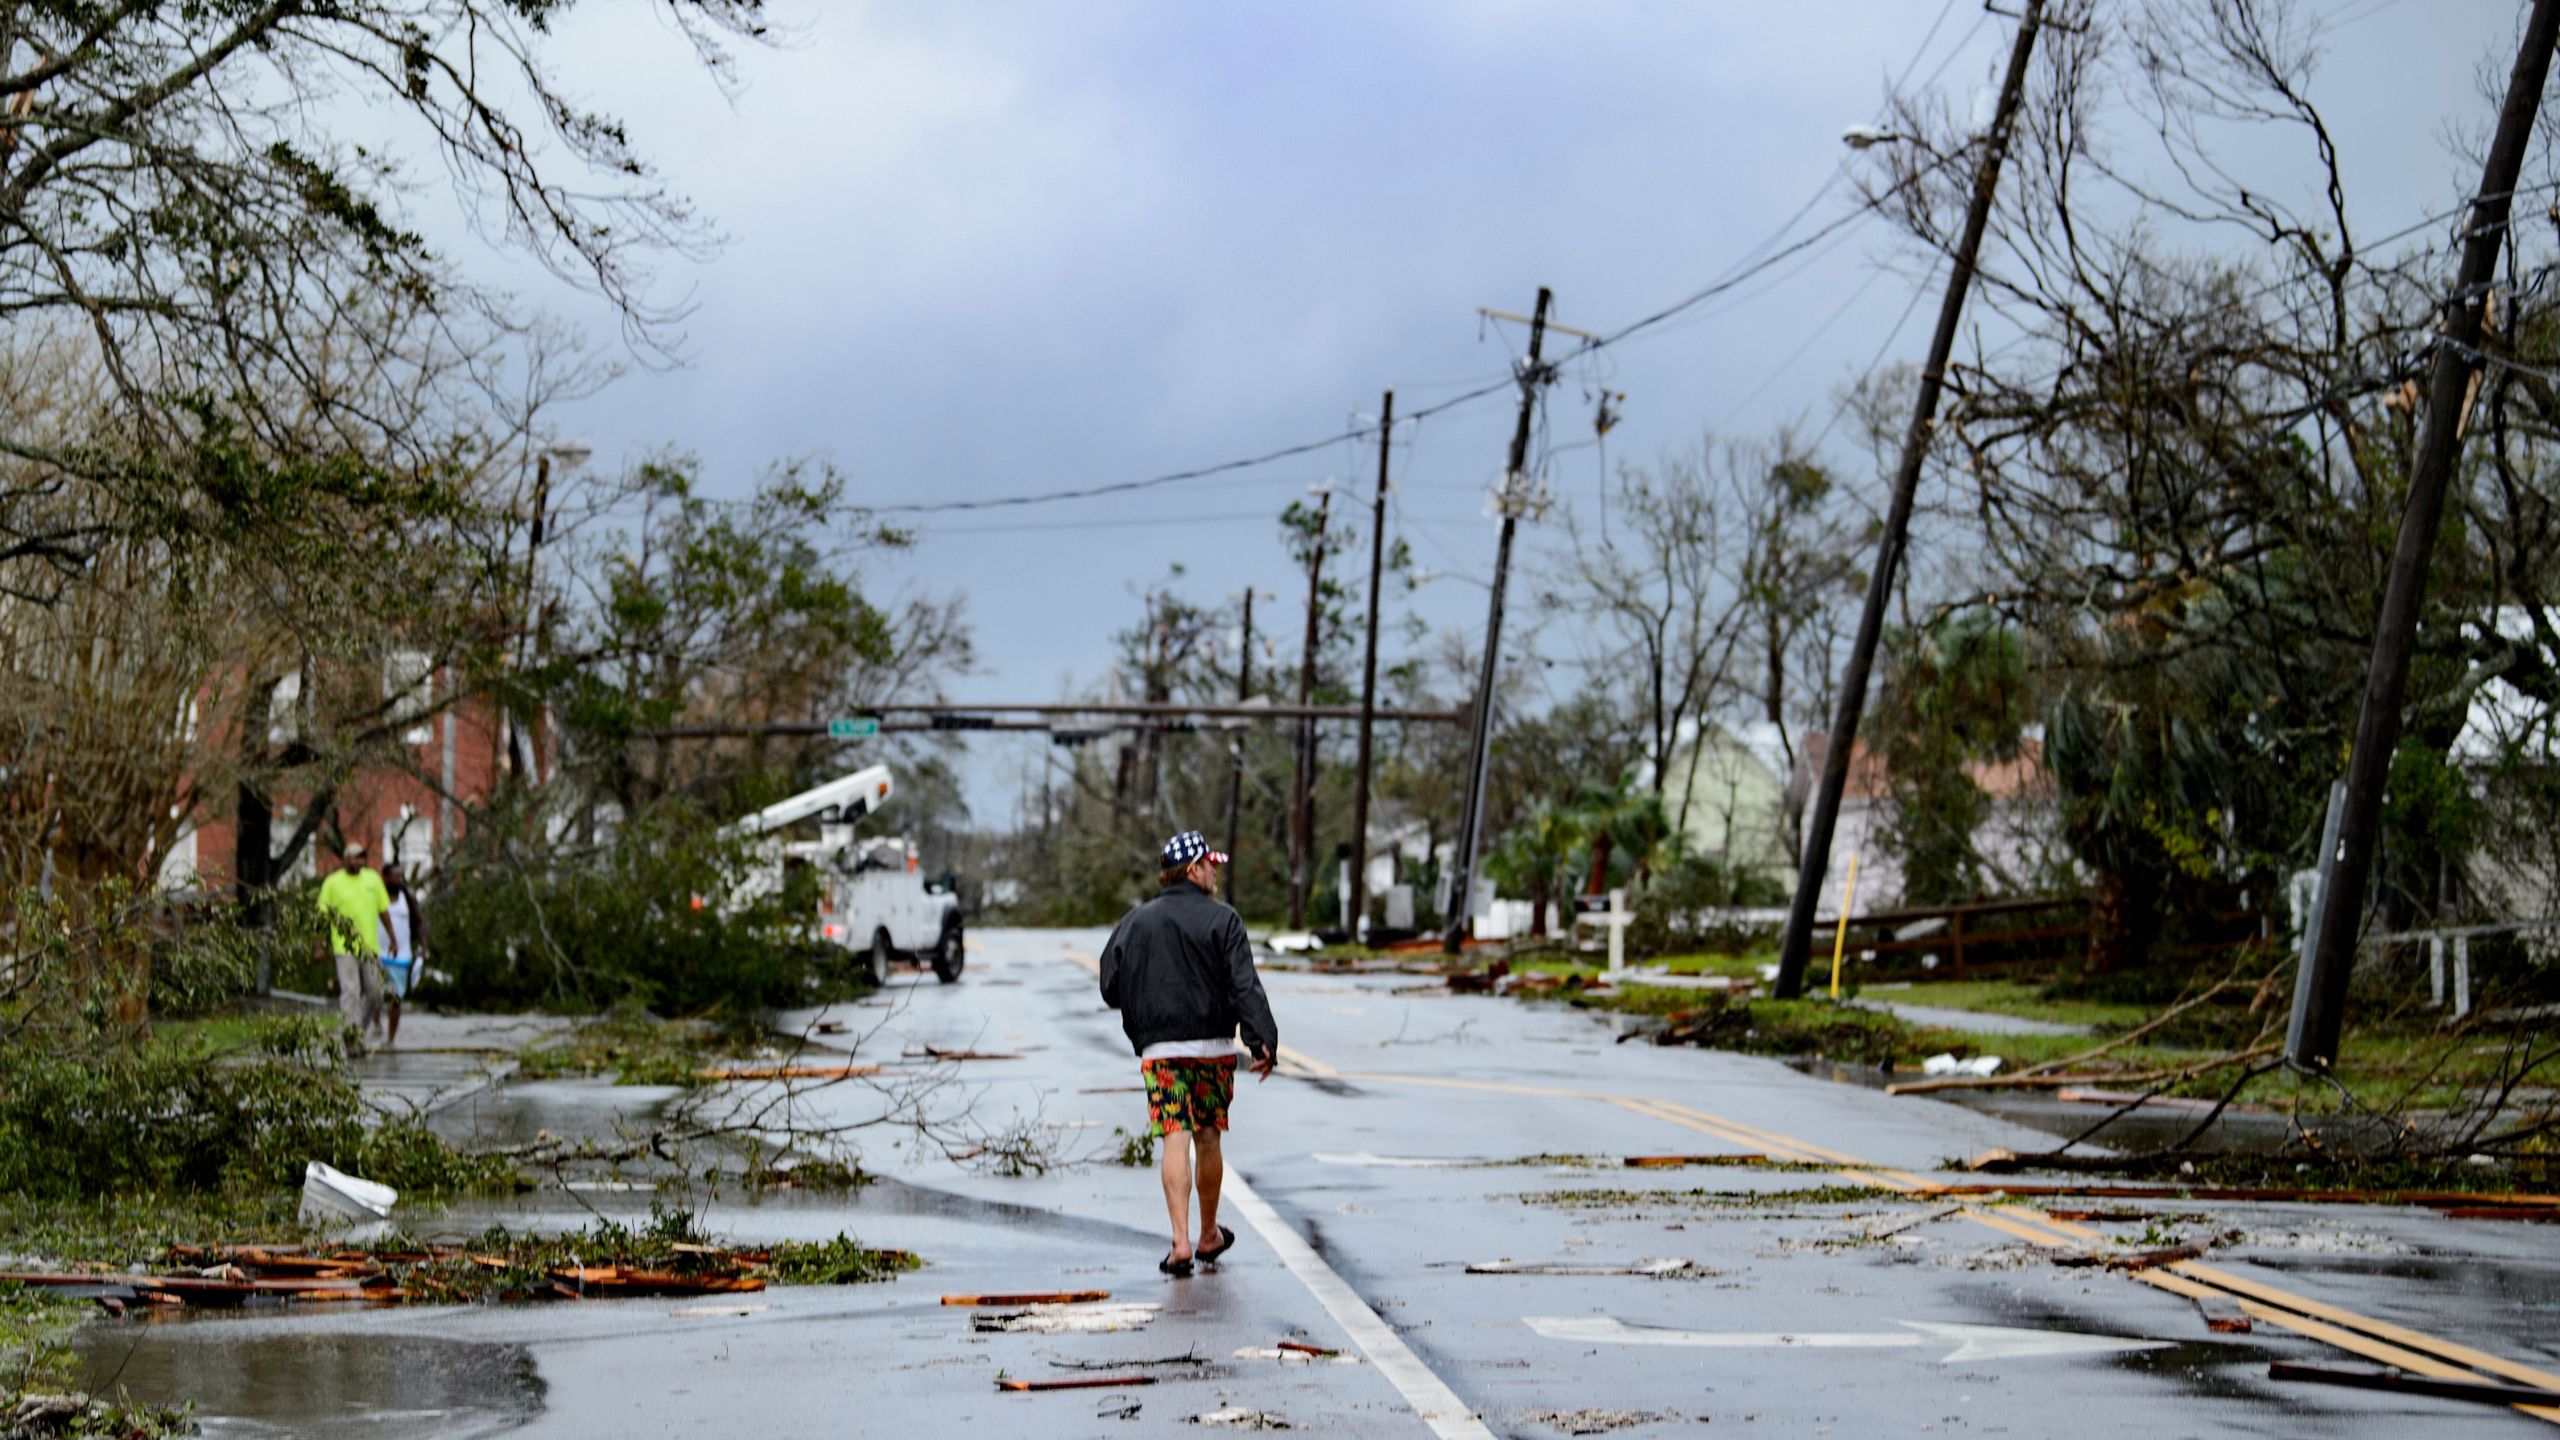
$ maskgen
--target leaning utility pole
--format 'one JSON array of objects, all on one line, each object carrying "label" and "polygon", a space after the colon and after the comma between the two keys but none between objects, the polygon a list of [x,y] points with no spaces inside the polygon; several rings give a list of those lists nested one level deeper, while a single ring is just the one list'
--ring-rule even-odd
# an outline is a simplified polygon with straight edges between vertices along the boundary
[{"label": "leaning utility pole", "polygon": [[1893,483],[1891,499],[1858,630],[1841,677],[1835,719],[1826,742],[1823,771],[1803,842],[1799,880],[1783,939],[1774,993],[1782,999],[1801,995],[1816,914],[1875,653],[1907,538],[1916,487],[1931,441],[1935,413],[2025,81],[2030,56],[2040,26],[2044,0],[2027,0],[2013,45],[1992,124],[1984,139],[1970,203]]},{"label": "leaning utility pole", "polygon": [[1499,499],[1502,515],[1494,574],[1491,586],[1485,642],[1476,697],[1462,817],[1456,838],[1443,940],[1445,953],[1459,953],[1468,924],[1489,758],[1494,691],[1509,564],[1518,518],[1530,500],[1530,481],[1525,471],[1539,387],[1547,380],[1541,357],[1552,293],[1541,286],[1533,312],[1527,358],[1519,367],[1520,406]]},{"label": "leaning utility pole", "polygon": [[1379,432],[1378,478],[1372,525],[1372,553],[1369,579],[1361,713],[1358,731],[1348,914],[1352,940],[1357,943],[1366,903],[1367,836],[1372,780],[1372,749],[1382,573],[1394,391],[1384,391]]},{"label": "leaning utility pole", "polygon": [[[1304,928],[1309,866],[1313,843],[1314,717],[1302,717],[1293,770],[1290,852],[1289,926],[1292,930]],[[1321,496],[1316,526],[1310,540],[1306,626],[1298,704],[1310,704],[1316,678],[1322,608],[1321,577],[1332,492],[1329,486]]]},{"label": "leaning utility pole", "polygon": [[2435,343],[2427,405],[2349,760],[2336,844],[2321,856],[2316,932],[2309,936],[2286,1058],[2298,1068],[2327,1071],[2336,1061],[2349,976],[2362,925],[2384,789],[2397,740],[2420,603],[2458,443],[2467,396],[2478,370],[2486,304],[2525,151],[2533,133],[2555,41],[2560,41],[2560,0],[2536,0],[2530,14],[2467,226],[2462,258]]},{"label": "leaning utility pole", "polygon": [[[1235,858],[1240,848],[1241,790],[1244,736],[1238,733],[1231,741],[1227,840],[1228,865],[1225,897],[1229,906],[1235,906],[1238,892],[1238,865]],[[1250,586],[1244,591],[1236,700],[1241,705],[1250,699],[1253,590]]]}]

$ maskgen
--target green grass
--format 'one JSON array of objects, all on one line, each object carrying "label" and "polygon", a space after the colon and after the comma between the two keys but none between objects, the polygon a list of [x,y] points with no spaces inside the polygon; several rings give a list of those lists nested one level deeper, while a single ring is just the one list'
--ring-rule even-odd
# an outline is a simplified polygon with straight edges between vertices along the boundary
[{"label": "green grass", "polygon": [[2103,1035],[2137,1027],[2155,1012],[2148,1006],[2052,997],[2041,984],[2009,979],[1925,981],[1894,987],[1871,986],[1860,990],[1861,999],[1981,1012],[2026,1019],[2088,1026]]}]

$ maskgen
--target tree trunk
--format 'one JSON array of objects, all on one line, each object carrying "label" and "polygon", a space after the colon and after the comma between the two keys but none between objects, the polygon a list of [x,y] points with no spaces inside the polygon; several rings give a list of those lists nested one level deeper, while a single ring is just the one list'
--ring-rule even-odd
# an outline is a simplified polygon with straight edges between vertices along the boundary
[{"label": "tree trunk", "polygon": [[1595,836],[1593,843],[1593,859],[1585,893],[1594,895],[1602,894],[1605,889],[1608,864],[1613,852],[1613,837],[1604,830]]},{"label": "tree trunk", "polygon": [[2144,867],[2130,870],[2104,870],[2099,873],[2091,904],[2090,967],[2094,973],[2118,973],[2142,966],[2148,959],[2160,928],[2161,875]]}]

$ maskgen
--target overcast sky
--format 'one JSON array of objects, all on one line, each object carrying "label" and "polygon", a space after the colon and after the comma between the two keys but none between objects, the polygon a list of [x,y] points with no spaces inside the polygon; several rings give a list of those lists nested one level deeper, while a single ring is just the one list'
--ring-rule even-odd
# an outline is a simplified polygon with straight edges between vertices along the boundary
[{"label": "overcast sky", "polygon": [[[607,465],[666,444],[697,451],[724,492],[784,456],[830,458],[869,504],[980,498],[1109,483],[1250,455],[1338,430],[1393,384],[1403,412],[1501,375],[1522,335],[1481,325],[1477,305],[1525,312],[1548,284],[1563,322],[1605,331],[1713,280],[1797,211],[1840,163],[1842,127],[1874,117],[1887,80],[1911,66],[1962,109],[1993,83],[2011,24],[1970,0],[1827,0],[1821,4],[1110,0],[885,4],[775,0],[793,42],[740,54],[741,93],[725,100],[651,8],[618,2],[578,7],[550,49],[568,89],[627,121],[634,141],[730,237],[716,257],[666,266],[661,296],[691,296],[684,369],[633,374],[562,420]],[[1213,603],[1246,586],[1302,594],[1273,523],[1286,501],[1333,476],[1368,494],[1376,458],[1339,446],[1265,469],[1104,499],[927,519],[919,548],[875,569],[875,589],[965,590],[983,664],[955,693],[976,700],[1051,698],[1100,674],[1145,585],[1181,562],[1192,598]],[[1629,395],[1608,463],[1808,418],[1820,430],[1841,385],[1876,357],[1917,360],[1935,292],[1886,345],[1913,300],[1920,266],[1871,221],[1701,318],[1611,352],[1605,382]],[[2335,125],[2361,224],[2389,230],[2443,207],[2471,180],[2447,143],[2486,124],[2478,67],[2511,46],[2518,6],[2498,0],[2319,0],[2338,22],[2313,89]],[[1500,395],[1425,422],[1400,452],[1397,526],[1426,568],[1486,574],[1496,533],[1481,504],[1513,423]],[[972,782],[983,821],[999,822],[1025,739],[981,739]],[[615,332],[591,305],[485,255],[465,259],[610,343]],[[1594,374],[1572,372],[1551,394],[1554,444],[1588,439]],[[1409,601],[1436,625],[1480,626],[1482,588],[1440,581]],[[1585,446],[1555,459],[1557,489],[1587,512],[1600,484],[1600,451]],[[1524,527],[1528,563],[1561,537],[1553,523]],[[1809,230],[1848,206],[1842,186],[1798,227]]]}]

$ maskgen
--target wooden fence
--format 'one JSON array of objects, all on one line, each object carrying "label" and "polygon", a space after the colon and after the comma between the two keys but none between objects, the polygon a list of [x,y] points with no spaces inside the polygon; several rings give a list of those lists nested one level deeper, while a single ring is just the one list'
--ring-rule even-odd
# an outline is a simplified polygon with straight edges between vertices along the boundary
[{"label": "wooden fence", "polygon": [[[1909,972],[1909,978],[1958,979],[1969,974],[2054,966],[2085,957],[2090,952],[2093,923],[2091,903],[2085,895],[1910,907],[1851,916],[1847,954],[1873,972]],[[2210,908],[2188,921],[2184,938],[2163,947],[2175,953],[2229,950],[2265,937],[2265,915],[2237,890],[2208,898]]]}]

